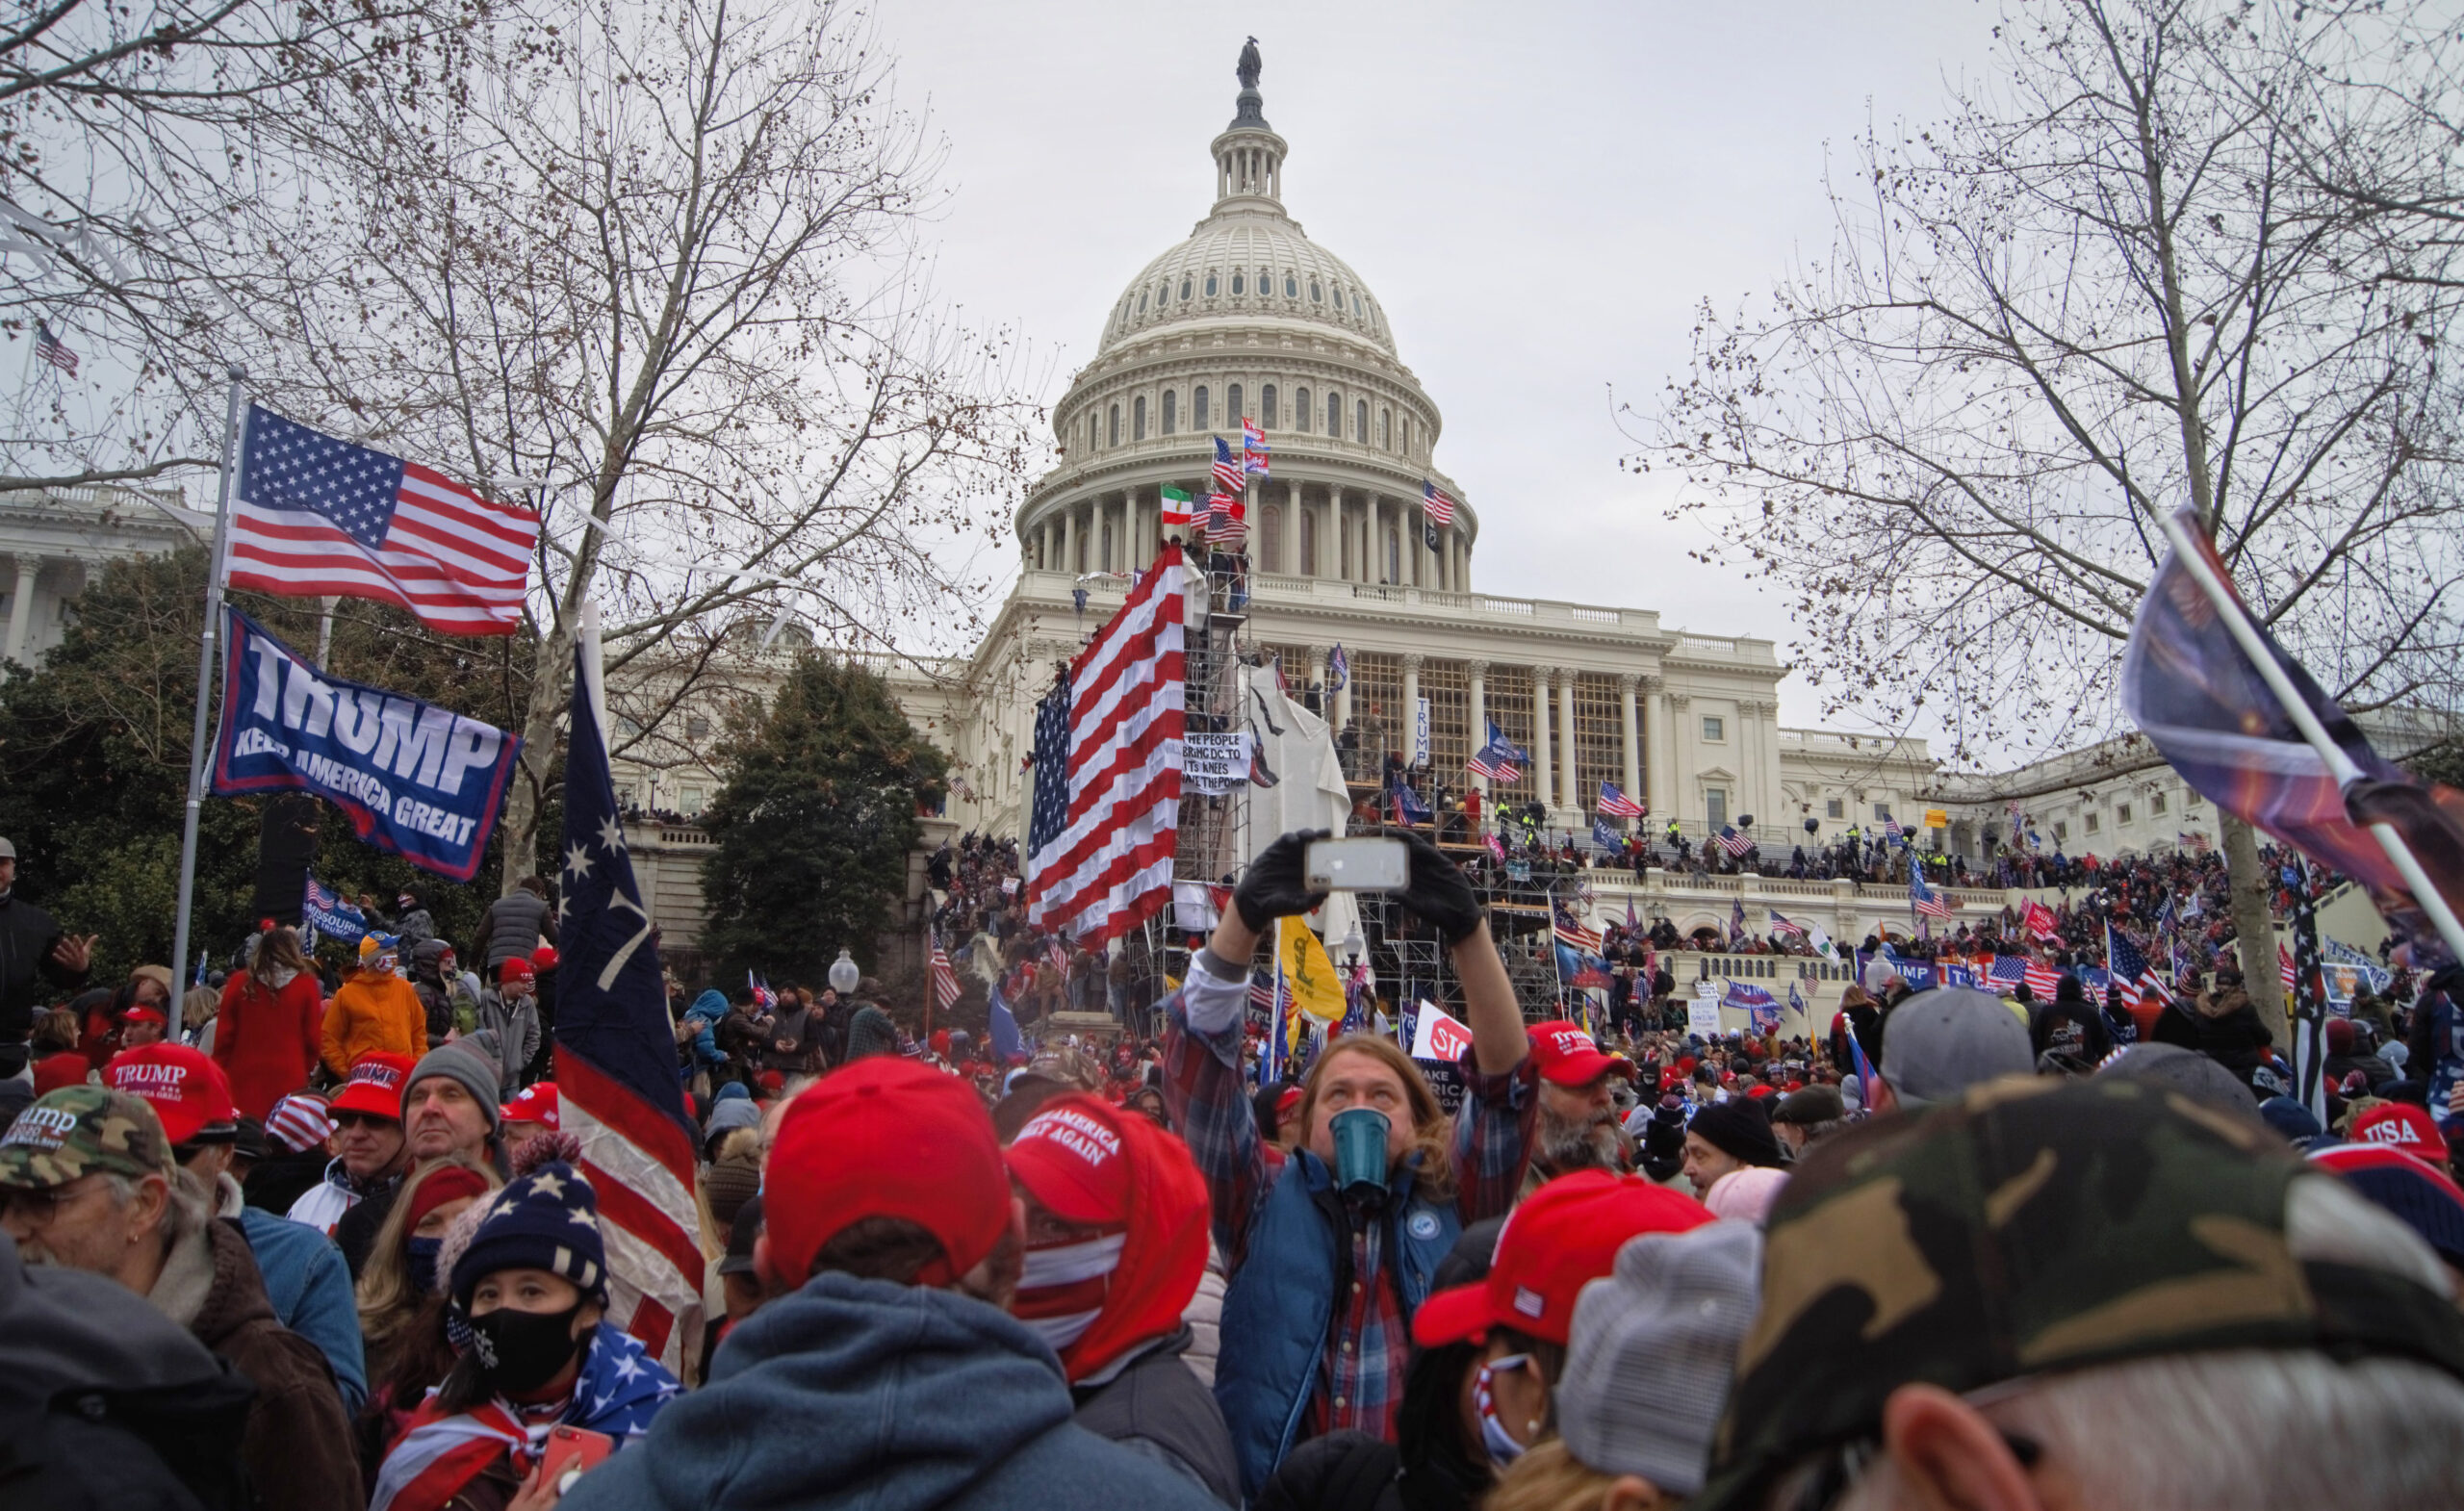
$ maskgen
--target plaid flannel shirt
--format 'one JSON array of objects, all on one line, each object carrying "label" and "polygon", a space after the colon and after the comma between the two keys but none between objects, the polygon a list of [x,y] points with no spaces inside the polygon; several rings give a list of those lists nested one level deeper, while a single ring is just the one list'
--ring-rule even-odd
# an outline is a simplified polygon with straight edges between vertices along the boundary
[{"label": "plaid flannel shirt", "polygon": [[[1290,1162],[1273,1161],[1259,1136],[1241,1067],[1246,980],[1224,982],[1194,960],[1183,986],[1167,1000],[1168,1026],[1164,1047],[1166,1102],[1209,1187],[1214,1235],[1230,1272],[1244,1264],[1250,1228]],[[1308,1435],[1353,1428],[1393,1443],[1411,1341],[1399,1292],[1386,1269],[1382,1224],[1357,1220],[1361,1209],[1347,1202],[1351,1292],[1339,1301],[1307,1417]],[[1538,1110],[1535,1064],[1527,1055],[1511,1072],[1485,1075],[1468,1059],[1463,1068],[1466,1091],[1453,1140],[1458,1214],[1466,1223],[1503,1214],[1513,1205],[1527,1161]],[[1217,1020],[1237,998],[1228,1027],[1209,1034],[1191,1026],[1193,999],[1202,1017]]]}]

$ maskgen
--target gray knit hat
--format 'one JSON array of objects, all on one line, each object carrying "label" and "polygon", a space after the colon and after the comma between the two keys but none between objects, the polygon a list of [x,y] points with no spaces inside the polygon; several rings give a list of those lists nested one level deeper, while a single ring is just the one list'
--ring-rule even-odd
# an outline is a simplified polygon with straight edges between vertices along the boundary
[{"label": "gray knit hat", "polygon": [[1619,1250],[1612,1275],[1584,1285],[1573,1312],[1567,1364],[1554,1398],[1562,1436],[1574,1458],[1604,1474],[1639,1474],[1672,1497],[1687,1498],[1701,1490],[1738,1351],[1757,1311],[1763,1235],[1750,1222],[1721,1220],[1681,1233],[1650,1233],[1630,1241]]},{"label": "gray knit hat", "polygon": [[846,1057],[850,1063],[874,1056],[896,1054],[899,1049],[897,1031],[891,1019],[878,1007],[867,1005],[856,1010],[849,1022]]},{"label": "gray knit hat", "polygon": [[407,1124],[412,1089],[422,1081],[442,1076],[456,1081],[468,1090],[484,1112],[491,1139],[501,1135],[498,1074],[495,1064],[459,1041],[438,1047],[420,1059],[402,1085],[400,1118]]}]

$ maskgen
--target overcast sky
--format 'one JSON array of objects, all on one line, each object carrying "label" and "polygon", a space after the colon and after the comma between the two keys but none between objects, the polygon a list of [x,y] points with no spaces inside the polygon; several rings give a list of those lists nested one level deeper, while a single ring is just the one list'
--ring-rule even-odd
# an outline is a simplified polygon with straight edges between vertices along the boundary
[{"label": "overcast sky", "polygon": [[[1622,473],[1610,392],[1644,408],[1686,363],[1693,310],[1705,295],[1729,305],[1831,241],[1824,171],[1848,163],[1866,120],[1938,116],[1948,86],[1989,69],[1993,0],[1767,0],[1499,5],[1254,4],[1238,10],[1080,0],[1016,7],[974,0],[886,0],[877,13],[905,104],[924,107],[947,143],[947,208],[929,230],[940,292],[977,322],[1014,322],[1048,364],[1047,403],[1093,352],[1101,321],[1129,279],[1208,213],[1214,188],[1207,143],[1231,118],[1243,38],[1259,38],[1266,116],[1290,144],[1285,205],[1311,237],[1351,265],[1384,302],[1400,350],[1445,419],[1436,459],[1478,509],[1483,526],[1472,581],[1485,592],[1657,609],[1665,627],[1787,640],[1780,601],[1683,556],[1708,537],[1699,525],[1664,521],[1662,483]],[[1782,686],[1783,724],[1815,723],[1815,695],[1793,676]]]}]

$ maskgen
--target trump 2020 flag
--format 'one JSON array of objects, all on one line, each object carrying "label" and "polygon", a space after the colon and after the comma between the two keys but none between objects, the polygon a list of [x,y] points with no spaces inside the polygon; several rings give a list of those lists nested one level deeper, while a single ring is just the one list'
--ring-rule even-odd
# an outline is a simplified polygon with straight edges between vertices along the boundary
[{"label": "trump 2020 flag", "polygon": [[519,627],[527,575],[542,522],[534,513],[492,500],[428,468],[346,442],[251,404],[244,428],[229,532],[230,585],[283,597],[347,596],[376,600],[406,610],[431,630],[463,635],[512,634]]},{"label": "trump 2020 flag", "polygon": [[244,615],[226,606],[224,697],[213,758],[212,792],[221,797],[297,788],[331,802],[348,817],[358,837],[454,882],[468,882],[478,871],[521,742],[518,736],[418,699],[326,676]]},{"label": "trump 2020 flag", "polygon": [[697,1242],[696,1139],[685,1107],[653,922],[645,909],[619,820],[604,741],[605,717],[595,604],[585,608],[578,630],[561,852],[562,911],[554,1032],[564,1130],[579,1137],[584,1170],[598,1198],[608,1261],[609,1318],[675,1372],[702,1335],[703,1255]]}]

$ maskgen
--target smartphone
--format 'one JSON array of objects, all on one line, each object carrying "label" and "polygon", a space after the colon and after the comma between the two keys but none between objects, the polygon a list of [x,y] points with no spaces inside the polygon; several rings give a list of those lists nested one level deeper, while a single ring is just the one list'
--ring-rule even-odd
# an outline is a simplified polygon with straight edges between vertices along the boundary
[{"label": "smartphone", "polygon": [[554,1484],[560,1497],[571,1492],[574,1484],[582,1474],[606,1459],[614,1449],[614,1438],[603,1433],[560,1424],[552,1430],[542,1451],[546,1481]]},{"label": "smartphone", "polygon": [[1313,840],[1306,848],[1304,861],[1305,884],[1311,891],[1388,891],[1403,889],[1408,881],[1408,852],[1402,839],[1387,837]]}]

